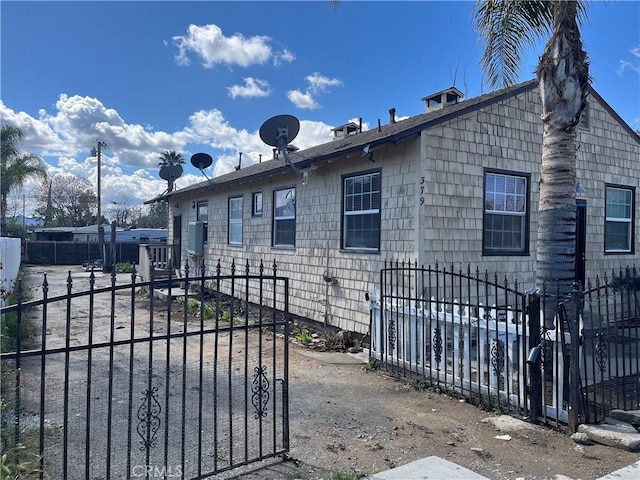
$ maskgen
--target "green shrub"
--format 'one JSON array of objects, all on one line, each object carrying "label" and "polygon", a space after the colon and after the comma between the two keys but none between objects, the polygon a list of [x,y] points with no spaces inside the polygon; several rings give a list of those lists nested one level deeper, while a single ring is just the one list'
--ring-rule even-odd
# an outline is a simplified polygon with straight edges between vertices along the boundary
[{"label": "green shrub", "polygon": [[[202,307],[203,318],[207,320],[215,319],[217,314],[217,308],[215,304],[211,303],[205,302]],[[189,299],[187,303],[187,309],[190,314],[196,317],[200,317],[201,307],[201,302],[197,300],[193,299]]]},{"label": "green shrub", "polygon": [[364,369],[370,371],[379,370],[383,367],[381,361],[373,357],[370,357],[367,363],[365,364]]},{"label": "green shrub", "polygon": [[115,271],[118,273],[133,273],[134,269],[134,265],[128,262],[120,262],[115,264]]},{"label": "green shrub", "polygon": [[[18,330],[18,319],[17,312],[10,312],[2,315],[0,333],[2,351],[13,351],[17,348]],[[33,321],[27,310],[23,310],[20,325],[20,336],[23,346],[34,334],[34,326]],[[22,284],[22,302],[28,302],[32,296],[26,281],[26,276],[23,271],[20,271],[16,280],[15,285]],[[2,294],[7,306],[18,304],[18,293],[15,289],[11,290],[6,289]]]},{"label": "green shrub", "polygon": [[302,327],[294,327],[293,334],[293,338],[299,343],[306,346],[310,344],[314,340],[312,336],[306,328]]},{"label": "green shrub", "polygon": [[367,476],[367,474],[363,472],[358,472],[351,471],[347,472],[333,472],[329,478],[329,480],[358,480],[363,478]]}]

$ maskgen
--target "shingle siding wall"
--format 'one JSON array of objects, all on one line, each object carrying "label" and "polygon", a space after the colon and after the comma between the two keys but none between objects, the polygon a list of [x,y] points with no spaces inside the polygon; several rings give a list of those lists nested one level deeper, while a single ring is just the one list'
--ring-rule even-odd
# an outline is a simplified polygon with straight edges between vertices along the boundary
[{"label": "shingle siding wall", "polygon": [[[397,148],[376,150],[374,164],[361,157],[342,159],[311,172],[306,186],[291,173],[254,185],[246,186],[243,197],[243,246],[228,246],[227,199],[242,192],[229,190],[195,200],[209,200],[208,242],[205,249],[206,274],[215,273],[219,259],[223,274],[229,273],[231,262],[235,261],[238,273],[244,272],[247,260],[253,273],[257,271],[260,261],[264,261],[265,273],[270,274],[274,259],[280,275],[290,277],[290,311],[295,314],[347,330],[367,333],[369,321],[369,310],[362,306],[365,292],[378,288],[379,273],[385,258],[415,258],[416,233],[415,224],[415,180],[419,143],[415,140]],[[381,252],[358,252],[341,250],[342,194],[342,176],[355,174],[381,168],[382,191],[381,208],[382,227],[381,238]],[[273,191],[277,189],[296,186],[296,248],[272,248]],[[183,202],[187,208],[183,208],[183,257],[187,258],[188,223],[195,221],[196,211],[187,206],[192,202]],[[252,192],[263,192],[263,213],[261,217],[251,217]],[[323,278],[324,272],[337,279],[337,285],[328,285]],[[189,268],[196,267],[193,257]]]},{"label": "shingle siding wall", "polygon": [[[535,251],[537,224],[538,184],[542,137],[538,91],[532,90],[454,118],[422,132],[420,137],[375,149],[373,163],[357,155],[335,160],[312,171],[306,186],[292,173],[281,174],[237,187],[216,190],[207,198],[192,198],[209,201],[209,240],[205,250],[207,273],[214,273],[219,258],[223,273],[228,273],[232,260],[242,273],[248,260],[252,272],[257,272],[261,259],[268,274],[275,260],[279,275],[290,277],[290,312],[344,329],[365,333],[368,329],[369,311],[362,304],[365,292],[379,289],[379,273],[385,260],[416,261],[425,265],[436,265],[466,269],[468,265],[512,281],[516,278],[523,289],[535,284]],[[639,146],[607,110],[594,101],[590,101],[590,130],[580,130],[577,177],[587,189],[587,277],[592,278],[605,270],[637,262],[638,255],[604,255],[604,183],[638,186],[640,155]],[[486,167],[529,175],[529,255],[482,256],[484,173]],[[380,168],[382,184],[381,213],[381,252],[341,251],[342,197],[342,175],[360,173]],[[287,249],[272,247],[273,193],[274,189],[296,186],[296,247]],[[243,246],[228,246],[227,204],[228,197],[243,194]],[[189,199],[172,213],[182,212],[183,258],[187,258],[188,223],[196,218]],[[263,215],[251,217],[252,192],[263,192]],[[636,246],[640,235],[638,208],[639,188],[636,192]],[[328,285],[323,279],[324,273],[337,279],[337,285]]]},{"label": "shingle siding wall", "polygon": [[[589,119],[590,123],[589,129],[579,129],[578,140],[580,145],[577,155],[578,160],[577,177],[587,191],[579,197],[587,200],[586,251],[586,278],[594,280],[596,275],[602,276],[603,272],[611,273],[613,268],[636,265],[640,267],[639,243],[640,239],[640,179],[640,146],[634,139],[602,105],[594,101],[590,101]],[[636,188],[635,195],[635,223],[634,227],[635,254],[604,254],[605,202],[605,184],[613,184]]]},{"label": "shingle siding wall", "polygon": [[[422,133],[422,163],[420,177],[424,177],[423,202],[419,212],[421,236],[419,251],[420,263],[466,269],[467,265],[519,281],[526,288],[535,284],[535,272],[539,166],[541,159],[542,127],[537,89],[487,107],[484,111],[474,112],[458,117]],[[638,143],[600,103],[590,97],[590,128],[578,133],[577,180],[582,182],[588,192],[578,197],[587,199],[586,254],[586,278],[592,278],[616,267],[638,263],[638,254],[604,255],[604,207],[606,183],[637,187],[640,176],[640,151]],[[482,256],[482,240],[484,168],[504,170],[530,175],[529,213],[530,220],[529,256]],[[635,227],[635,243],[637,252],[640,232],[638,209],[640,191],[636,190]],[[453,138],[455,150],[448,150]]]},{"label": "shingle siding wall", "polygon": [[[477,111],[460,116],[423,132],[421,136],[423,157],[419,182],[423,181],[425,196],[419,214],[422,236],[419,252],[419,262],[426,265],[436,265],[466,270],[469,265],[474,269],[487,270],[492,274],[515,276],[520,281],[531,282],[536,267],[534,263],[535,237],[532,233],[529,243],[530,256],[482,256],[482,235],[485,168],[532,174],[529,200],[531,213],[537,209],[537,169],[540,161],[542,127],[540,121],[537,93],[529,92]],[[527,112],[521,110],[525,106],[535,111]],[[536,222],[531,214],[531,224]]]}]

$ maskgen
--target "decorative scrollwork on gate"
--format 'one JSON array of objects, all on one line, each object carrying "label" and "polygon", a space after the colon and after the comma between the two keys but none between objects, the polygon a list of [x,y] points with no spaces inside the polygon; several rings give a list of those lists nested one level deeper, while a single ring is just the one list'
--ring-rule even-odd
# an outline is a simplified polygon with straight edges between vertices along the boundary
[{"label": "decorative scrollwork on gate", "polygon": [[393,314],[391,314],[389,319],[388,328],[388,349],[391,354],[395,349],[396,337],[396,335],[395,322]]},{"label": "decorative scrollwork on gate", "polygon": [[608,348],[605,339],[605,335],[598,333],[595,335],[596,339],[594,350],[595,352],[595,360],[597,364],[598,368],[598,373],[602,374],[606,373],[607,367],[608,352]]},{"label": "decorative scrollwork on gate", "polygon": [[443,348],[443,340],[440,326],[438,324],[434,330],[433,343],[433,348],[435,356],[435,361],[439,368],[442,356]]},{"label": "decorative scrollwork on gate", "polygon": [[541,330],[541,338],[540,345],[541,349],[540,362],[540,369],[550,371],[553,367],[553,347],[554,343],[550,332],[542,327]]},{"label": "decorative scrollwork on gate", "polygon": [[256,419],[267,416],[267,407],[270,395],[269,390],[269,381],[266,375],[267,367],[265,366],[258,366],[253,369],[255,373],[251,388],[252,394],[252,403],[256,411],[254,418]]},{"label": "decorative scrollwork on gate", "polygon": [[137,412],[137,417],[139,420],[137,427],[137,431],[141,438],[140,445],[140,450],[143,451],[155,446],[157,440],[156,436],[161,424],[160,416],[162,408],[157,399],[158,388],[154,387],[152,388],[143,390],[141,397],[142,402]]},{"label": "decorative scrollwork on gate", "polygon": [[503,341],[499,339],[494,339],[492,343],[490,354],[491,358],[491,363],[495,376],[500,376],[505,367],[505,346]]}]

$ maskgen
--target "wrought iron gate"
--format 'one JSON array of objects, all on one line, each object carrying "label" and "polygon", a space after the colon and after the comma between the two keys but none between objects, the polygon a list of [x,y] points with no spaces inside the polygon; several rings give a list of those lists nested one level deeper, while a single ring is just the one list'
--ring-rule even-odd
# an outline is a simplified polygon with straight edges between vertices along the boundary
[{"label": "wrought iron gate", "polygon": [[[214,275],[205,275],[204,266],[196,276],[190,276],[187,265],[185,278],[165,277],[152,273],[150,282],[136,283],[136,274],[127,277],[127,284],[120,283],[124,274],[68,273],[63,292],[53,292],[46,274],[35,300],[30,300],[21,284],[15,289],[16,304],[1,309],[3,321],[15,325],[15,339],[3,338],[2,365],[2,448],[17,464],[32,462],[43,478],[79,479],[110,478],[203,478],[270,457],[281,455],[289,451],[288,404],[288,279],[277,275],[276,264],[266,271],[262,264],[254,275],[247,264],[240,274],[233,263],[230,274],[222,275],[219,263]],[[89,289],[76,292],[78,284]]]}]

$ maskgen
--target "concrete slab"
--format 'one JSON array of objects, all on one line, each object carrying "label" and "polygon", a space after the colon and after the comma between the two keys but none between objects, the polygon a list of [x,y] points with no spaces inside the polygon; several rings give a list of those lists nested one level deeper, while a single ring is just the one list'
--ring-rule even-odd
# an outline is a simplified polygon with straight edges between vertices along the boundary
[{"label": "concrete slab", "polygon": [[640,459],[639,461],[626,467],[624,467],[600,478],[596,480],[638,480],[640,477]]},{"label": "concrete slab", "polygon": [[325,352],[303,349],[299,349],[299,353],[303,355],[325,363],[334,364],[364,364],[368,362],[368,356],[362,353]]},{"label": "concrete slab", "polygon": [[377,473],[367,478],[370,480],[488,480],[487,478],[468,469],[449,461],[436,456],[430,456],[396,468],[383,472]]}]

